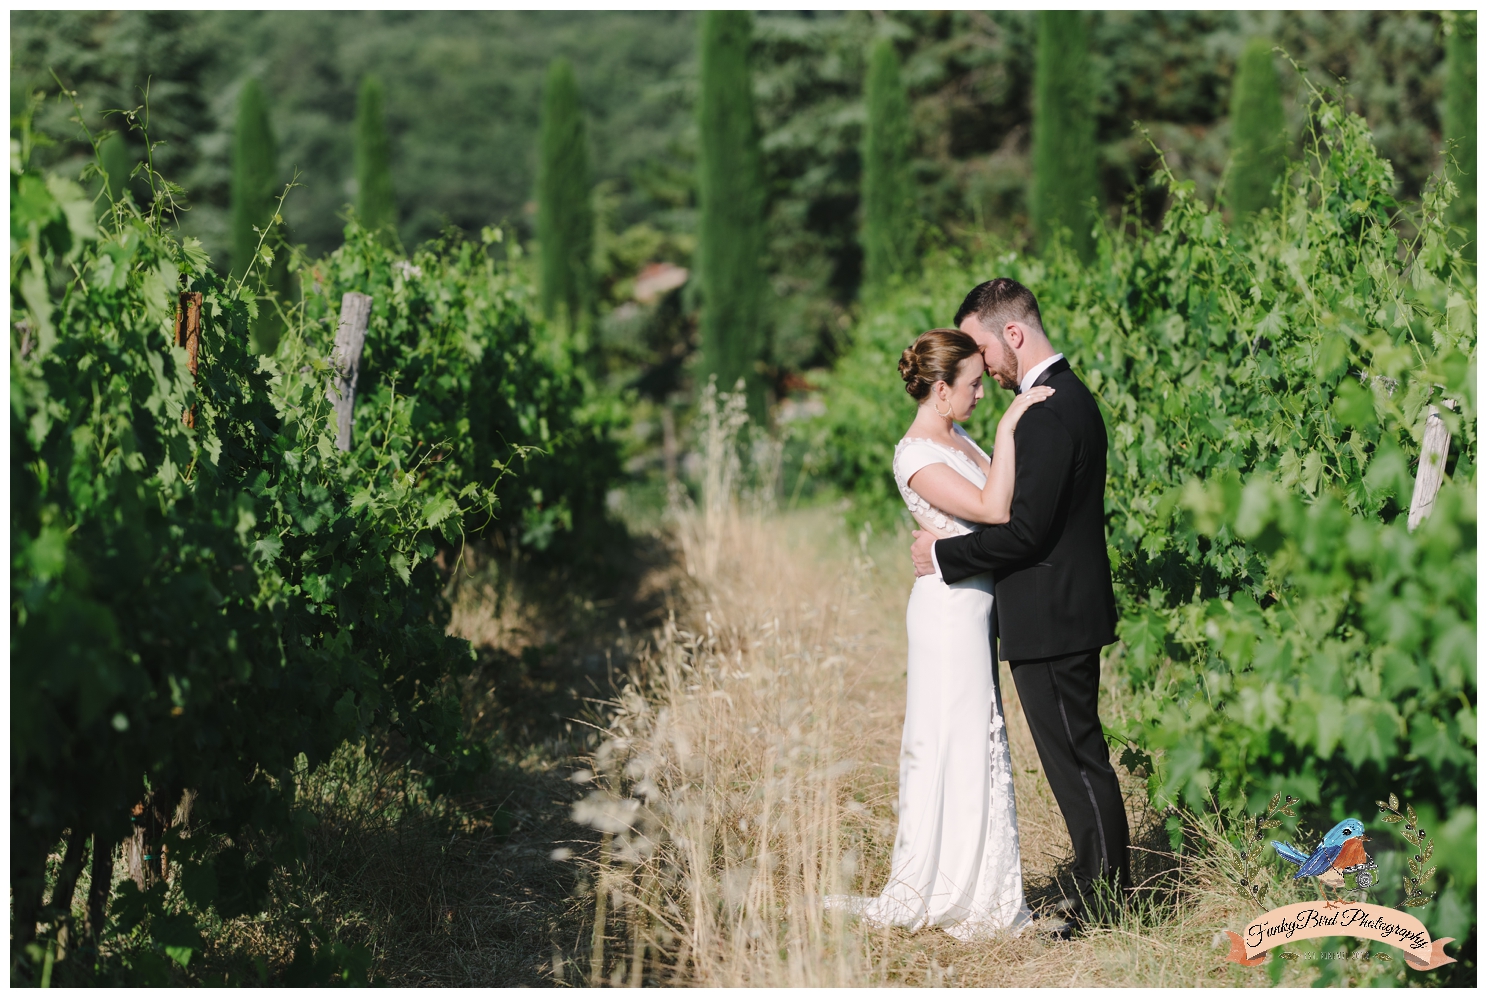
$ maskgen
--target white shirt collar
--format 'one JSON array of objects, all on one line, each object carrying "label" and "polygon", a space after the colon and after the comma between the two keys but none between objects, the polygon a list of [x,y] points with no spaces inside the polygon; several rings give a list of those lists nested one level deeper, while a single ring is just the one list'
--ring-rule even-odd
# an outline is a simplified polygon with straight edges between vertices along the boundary
[{"label": "white shirt collar", "polygon": [[1028,391],[1033,386],[1037,379],[1045,370],[1056,362],[1064,359],[1064,355],[1060,352],[1055,354],[1039,363],[1027,371],[1020,382],[1019,393]]}]

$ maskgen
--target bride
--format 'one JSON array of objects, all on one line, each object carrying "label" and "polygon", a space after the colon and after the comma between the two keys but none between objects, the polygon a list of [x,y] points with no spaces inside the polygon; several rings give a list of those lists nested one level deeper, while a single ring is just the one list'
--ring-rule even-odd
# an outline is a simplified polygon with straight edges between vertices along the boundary
[{"label": "bride", "polygon": [[[1023,891],[1011,765],[991,637],[993,577],[987,573],[948,585],[932,574],[917,578],[907,606],[908,672],[906,715],[900,758],[899,819],[889,882],[877,898],[828,896],[827,906],[855,913],[868,921],[914,929],[936,925],[957,939],[968,940],[1021,929],[1032,922]],[[943,537],[973,532],[981,525],[1009,520],[1015,469],[1013,431],[1026,408],[1052,395],[1051,388],[1036,387],[1018,396],[1000,420],[991,458],[957,424],[968,419],[984,395],[982,356],[974,339],[957,329],[931,329],[904,351],[898,365],[908,393],[920,404],[916,417],[896,449],[892,472],[911,513],[923,527]]]}]

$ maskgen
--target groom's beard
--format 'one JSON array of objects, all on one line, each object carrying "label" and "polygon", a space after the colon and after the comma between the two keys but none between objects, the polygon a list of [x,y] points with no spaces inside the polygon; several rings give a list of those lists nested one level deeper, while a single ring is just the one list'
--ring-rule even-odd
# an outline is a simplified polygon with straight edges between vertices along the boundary
[{"label": "groom's beard", "polygon": [[1020,385],[1015,365],[1008,366],[1007,353],[1011,352],[1004,349],[997,358],[989,358],[983,352],[983,359],[986,363],[987,371],[1003,389],[1016,392]]}]

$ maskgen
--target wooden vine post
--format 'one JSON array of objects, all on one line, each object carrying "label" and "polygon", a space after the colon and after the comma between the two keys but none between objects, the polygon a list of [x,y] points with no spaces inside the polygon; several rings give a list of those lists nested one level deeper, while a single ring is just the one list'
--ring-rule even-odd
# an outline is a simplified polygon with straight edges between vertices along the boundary
[{"label": "wooden vine post", "polygon": [[59,923],[56,935],[56,959],[60,961],[66,958],[67,952],[75,942],[74,937],[71,901],[84,865],[84,854],[87,835],[79,829],[69,831],[65,852],[57,873],[49,915]]},{"label": "wooden vine post", "polygon": [[[169,871],[162,840],[172,824],[178,795],[156,788],[134,806],[131,813],[132,833],[124,844],[124,858],[128,873],[142,892],[157,882],[167,879]],[[195,382],[198,373],[203,293],[183,291],[179,293],[174,327],[175,345],[184,349],[187,355],[187,368]],[[95,937],[101,930],[108,898],[108,889],[98,889],[112,878],[112,850],[95,834],[93,846],[92,880],[88,900],[88,933]],[[182,420],[185,427],[194,428],[196,424],[196,406],[185,407]]]},{"label": "wooden vine post", "polygon": [[[201,312],[203,297],[201,292],[180,292],[175,320],[175,343],[186,350],[188,357],[187,365],[194,381],[197,373],[201,326]],[[184,425],[189,428],[195,428],[195,405],[186,408],[183,418]]]},{"label": "wooden vine post", "polygon": [[92,858],[87,903],[86,938],[96,945],[104,930],[107,906],[112,887],[112,880],[114,865],[114,850],[112,842],[95,831],[92,838]]},{"label": "wooden vine post", "polygon": [[[1416,481],[1408,516],[1408,527],[1412,532],[1430,513],[1443,482],[1450,442],[1450,435],[1437,407],[1430,405],[1422,442]],[[1454,402],[1447,400],[1441,404],[1454,410]]]},{"label": "wooden vine post", "polygon": [[[124,858],[128,874],[142,891],[167,878],[169,871],[164,853],[162,839],[170,827],[175,807],[170,795],[155,788],[133,807],[131,814],[132,833],[124,844]],[[203,293],[184,291],[179,294],[174,328],[175,345],[184,349],[187,355],[187,368],[195,382],[198,371]],[[95,834],[93,846],[94,854],[91,875],[95,886],[90,888],[88,902],[88,933],[95,937],[101,930],[109,893],[96,887],[112,877],[112,851]],[[185,407],[182,420],[185,427],[194,428],[196,424],[196,406]]]},{"label": "wooden vine post", "polygon": [[167,832],[173,827],[181,795],[162,788],[157,788],[149,792],[141,803],[135,805],[131,812],[132,834],[125,844],[125,856],[128,873],[142,891],[169,878],[170,872],[163,840]]},{"label": "wooden vine post", "polygon": [[359,371],[373,300],[371,296],[358,292],[347,292],[343,295],[337,332],[332,357],[333,379],[326,398],[333,404],[337,421],[337,448],[346,453],[351,449],[355,394]]}]

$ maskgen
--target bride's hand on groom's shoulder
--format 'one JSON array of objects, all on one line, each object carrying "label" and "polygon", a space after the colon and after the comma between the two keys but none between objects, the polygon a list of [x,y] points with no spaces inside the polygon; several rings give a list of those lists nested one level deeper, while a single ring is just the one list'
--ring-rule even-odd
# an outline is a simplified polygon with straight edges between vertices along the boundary
[{"label": "bride's hand on groom's shoulder", "polygon": [[937,538],[935,534],[928,530],[921,529],[913,531],[914,540],[911,547],[911,552],[916,576],[922,576],[936,574],[932,556],[932,549]]},{"label": "bride's hand on groom's shoulder", "polygon": [[1054,389],[1044,386],[1036,386],[1016,396],[1000,419],[998,425],[998,434],[1014,430],[1021,417],[1029,407],[1048,398],[1054,393]]}]

